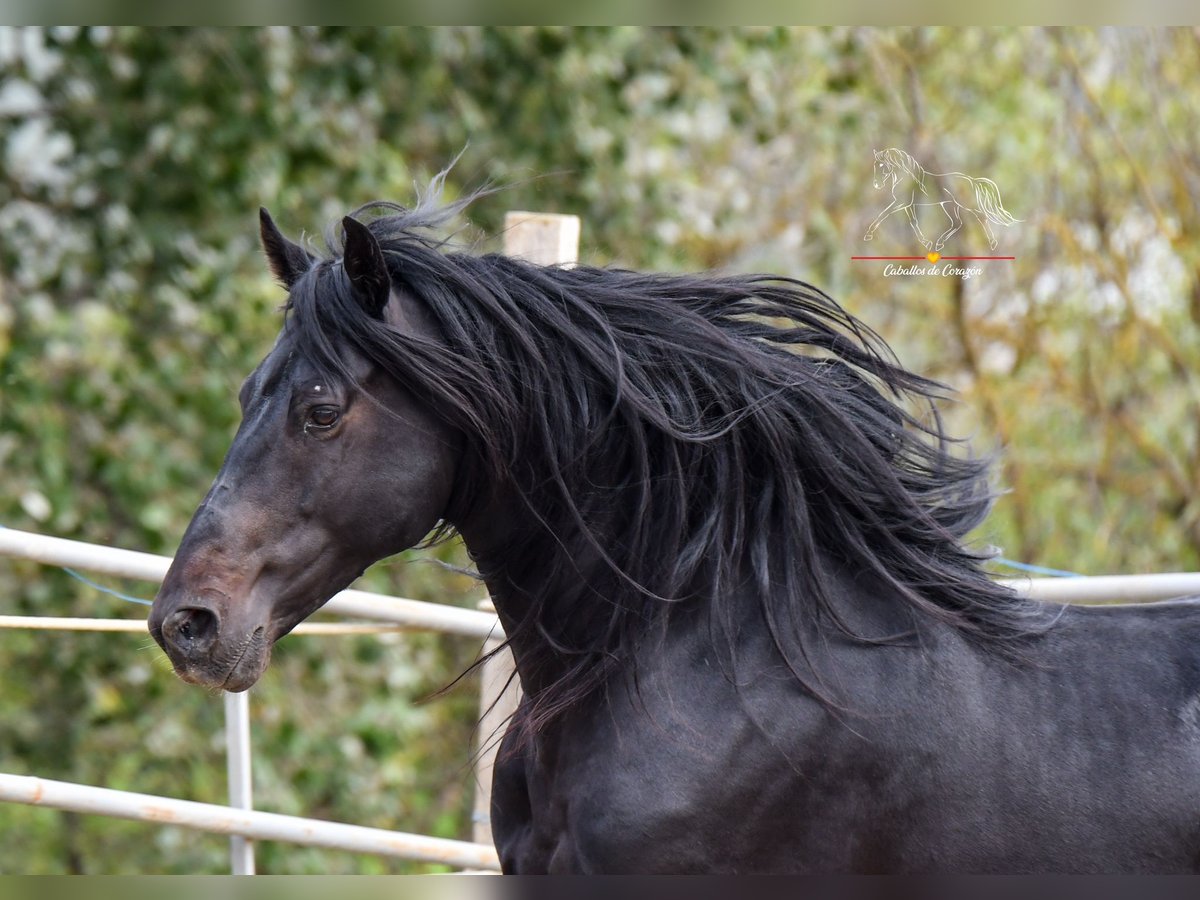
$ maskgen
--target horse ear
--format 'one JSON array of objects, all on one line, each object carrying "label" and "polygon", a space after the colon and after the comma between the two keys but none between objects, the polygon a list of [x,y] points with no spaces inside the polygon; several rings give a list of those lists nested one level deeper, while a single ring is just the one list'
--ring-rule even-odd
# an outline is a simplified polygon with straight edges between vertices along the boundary
[{"label": "horse ear", "polygon": [[366,225],[347,215],[343,220],[345,235],[345,246],[343,256],[343,264],[352,286],[368,313],[375,318],[382,318],[384,308],[388,302],[391,290],[391,282],[382,250],[377,240]]},{"label": "horse ear", "polygon": [[295,283],[311,266],[313,259],[303,247],[289,240],[282,234],[265,208],[260,208],[260,235],[262,244],[270,269],[278,281],[286,288],[290,290]]}]

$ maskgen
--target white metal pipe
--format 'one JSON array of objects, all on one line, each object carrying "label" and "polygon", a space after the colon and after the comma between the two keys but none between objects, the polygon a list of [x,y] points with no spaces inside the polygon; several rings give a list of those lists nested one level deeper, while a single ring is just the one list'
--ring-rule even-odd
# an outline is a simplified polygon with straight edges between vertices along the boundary
[{"label": "white metal pipe", "polygon": [[[252,781],[249,707],[249,691],[237,693],[224,692],[224,704],[229,805],[233,809],[252,810]],[[230,839],[231,870],[233,875],[255,875],[254,845],[250,839],[240,835],[233,835]]]},{"label": "white metal pipe", "polygon": [[[107,575],[161,582],[171,562],[170,558],[146,553],[119,549],[0,527],[0,556],[23,558],[50,565],[82,569]],[[499,631],[496,617],[474,610],[348,589],[333,597],[322,609],[338,614],[387,622],[414,629],[433,630],[485,640]]]},{"label": "white metal pipe", "polygon": [[1200,595],[1200,573],[1161,573],[1157,574],[1098,576],[1071,578],[1052,578],[1048,577],[1004,579],[1005,583],[1023,594],[1041,600],[1063,603],[1093,604],[1098,603],[1126,603],[1147,602]]},{"label": "white metal pipe", "polygon": [[0,531],[0,555],[27,559],[46,564],[83,569],[102,574],[161,582],[172,560],[167,557],[76,541],[3,527]]},{"label": "white metal pipe", "polygon": [[27,776],[0,774],[0,800],[181,827],[221,834],[235,834],[256,840],[272,840],[353,852],[383,855],[465,869],[499,870],[499,861],[494,848],[467,842],[250,810],[237,810],[225,806],[158,797]]},{"label": "white metal pipe", "polygon": [[[46,564],[76,568],[121,577],[161,581],[171,561],[167,557],[92,544],[0,527],[0,555],[28,559]],[[1143,602],[1185,596],[1200,595],[1200,573],[1162,573],[1146,575],[1120,575],[1077,578],[1013,578],[1000,581],[1033,598],[1063,602]],[[473,610],[347,589],[334,597],[323,607],[327,611],[415,628],[436,630],[483,639],[499,634],[495,616]]]},{"label": "white metal pipe", "polygon": [[484,640],[502,632],[496,616],[470,609],[389,596],[356,590],[345,590],[335,596],[321,608],[325,611],[356,618],[376,620],[415,629],[431,630]]},{"label": "white metal pipe", "polygon": [[147,634],[146,619],[112,619],[35,616],[20,616],[0,615],[0,628],[38,630],[114,632],[126,632]]}]

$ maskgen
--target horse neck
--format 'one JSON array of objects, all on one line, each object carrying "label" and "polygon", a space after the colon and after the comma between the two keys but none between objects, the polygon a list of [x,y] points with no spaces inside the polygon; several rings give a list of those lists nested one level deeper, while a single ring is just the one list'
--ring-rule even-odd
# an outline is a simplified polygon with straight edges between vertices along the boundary
[{"label": "horse neck", "polygon": [[918,165],[911,171],[898,165],[893,170],[895,179],[893,190],[912,191],[923,190],[925,171]]},{"label": "horse neck", "polygon": [[[822,669],[828,652],[826,636],[835,621],[815,614],[802,598],[785,592],[766,599],[759,595],[751,569],[731,573],[715,590],[720,600],[703,584],[692,601],[672,604],[641,592],[618,574],[589,541],[570,531],[548,534],[543,523],[518,501],[493,504],[485,514],[458,528],[483,579],[511,644],[521,681],[528,693],[555,682],[573,657],[561,657],[562,668],[549,661],[555,654],[546,652],[552,642],[568,646],[596,635],[616,606],[639,611],[638,620],[648,636],[670,634],[673,642],[688,642],[687,633],[711,643],[732,621],[731,638],[748,665],[778,666],[777,645],[769,636],[765,616],[770,605],[778,618],[781,602],[790,607],[781,626],[789,633],[781,639],[794,650]],[[909,608],[896,599],[876,577],[833,556],[818,561],[821,579],[839,622],[867,638],[884,638],[912,632],[918,625]],[[782,546],[774,546],[770,555],[782,565],[797,565]],[[788,582],[781,570],[773,572],[772,581],[777,588]],[[657,651],[653,649],[640,663],[656,664]],[[775,535],[773,542],[788,541],[788,535]],[[649,623],[661,620],[662,629]]]},{"label": "horse neck", "polygon": [[[546,647],[552,640],[564,642],[581,639],[596,608],[599,594],[615,595],[623,586],[597,549],[579,534],[568,530],[550,531],[540,516],[515,497],[500,497],[466,522],[456,523],[473,561],[483,579],[512,648],[524,688],[528,692],[540,682],[553,683],[559,674],[547,665]],[[539,671],[532,671],[526,663],[536,658]]]}]

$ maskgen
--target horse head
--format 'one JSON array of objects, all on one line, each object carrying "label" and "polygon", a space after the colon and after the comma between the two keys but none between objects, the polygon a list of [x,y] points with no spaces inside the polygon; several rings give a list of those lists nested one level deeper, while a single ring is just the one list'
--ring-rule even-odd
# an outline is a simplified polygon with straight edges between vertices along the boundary
[{"label": "horse head", "polygon": [[[215,482],[194,515],[152,608],[148,627],[184,681],[238,692],[251,686],[266,669],[274,643],[377,560],[417,544],[446,513],[455,474],[458,439],[451,429],[353,347],[325,345],[290,315],[272,349],[241,387],[242,421]],[[320,262],[282,235],[264,209],[261,214],[261,238],[272,271],[289,291],[289,309],[306,308],[308,316],[332,316],[354,303],[386,333],[431,335],[434,330],[410,297],[395,287],[379,244],[367,226],[347,216],[343,256]]]},{"label": "horse head", "polygon": [[892,164],[884,152],[875,150],[874,155],[873,178],[873,185],[875,189],[882,189],[886,184],[894,175]]}]

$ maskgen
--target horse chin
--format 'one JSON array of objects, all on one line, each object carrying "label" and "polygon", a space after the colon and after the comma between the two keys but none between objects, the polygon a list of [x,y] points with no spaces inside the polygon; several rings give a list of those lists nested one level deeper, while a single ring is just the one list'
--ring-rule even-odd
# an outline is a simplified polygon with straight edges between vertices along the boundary
[{"label": "horse chin", "polygon": [[271,647],[256,641],[244,647],[232,665],[219,665],[213,660],[206,661],[202,664],[192,663],[175,664],[174,668],[177,676],[186,683],[210,689],[236,693],[246,691],[258,681],[268,666],[271,656]]}]

